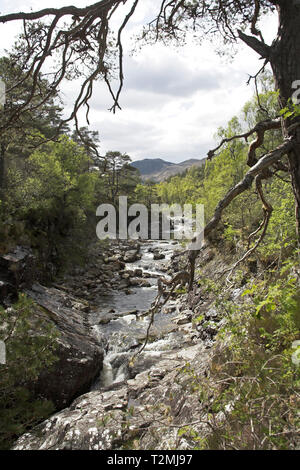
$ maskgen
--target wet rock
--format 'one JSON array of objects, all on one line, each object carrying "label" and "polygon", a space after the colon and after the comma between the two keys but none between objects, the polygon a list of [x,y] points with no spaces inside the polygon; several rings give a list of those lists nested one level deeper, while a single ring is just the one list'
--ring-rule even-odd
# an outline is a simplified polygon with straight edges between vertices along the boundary
[{"label": "wet rock", "polygon": [[160,266],[160,271],[165,273],[168,272],[168,268],[165,266]]},{"label": "wet rock", "polygon": [[145,354],[138,355],[134,363],[129,369],[130,378],[132,379],[134,378],[139,374],[147,370],[148,370],[158,362],[161,359],[162,353],[160,352],[155,353],[151,354],[153,355]]},{"label": "wet rock", "polygon": [[136,277],[142,277],[143,275],[143,270],[139,268],[137,269],[135,269],[133,273],[133,276]]},{"label": "wet rock", "polygon": [[124,273],[120,276],[124,279],[129,279],[130,278],[130,274],[128,273]]},{"label": "wet rock", "polygon": [[152,273],[147,272],[143,272],[143,277],[146,278],[152,278],[156,276],[151,274]]},{"label": "wet rock", "polygon": [[131,315],[137,315],[139,311],[137,310],[139,309],[135,309],[125,312],[122,313],[122,316]]},{"label": "wet rock", "polygon": [[113,318],[113,314],[109,313],[108,314],[104,314],[99,320],[98,324],[101,325],[105,325],[109,323]]},{"label": "wet rock", "polygon": [[165,259],[165,254],[160,252],[157,252],[157,251],[153,253],[153,258],[154,260],[158,260]]},{"label": "wet rock", "polygon": [[124,262],[120,260],[116,262],[113,265],[113,270],[116,271],[121,271],[119,270],[124,269],[125,265],[126,265],[125,262]]},{"label": "wet rock", "polygon": [[121,260],[121,255],[119,254],[114,254],[113,256],[106,258],[106,262],[117,262]]},{"label": "wet rock", "polygon": [[133,262],[138,261],[136,260],[140,259],[140,256],[137,249],[132,249],[134,250],[129,250],[124,254],[123,261],[126,263],[131,262],[129,263]]},{"label": "wet rock", "polygon": [[116,319],[121,318],[125,316],[134,315],[138,315],[139,311],[140,310],[134,309],[127,311],[121,312],[117,312],[113,309],[109,310],[111,311],[102,314],[98,323],[99,325],[103,325],[107,324],[111,321]]},{"label": "wet rock", "polygon": [[176,306],[174,305],[169,305],[165,307],[164,306],[163,313],[170,313],[176,310]]},{"label": "wet rock", "polygon": [[145,279],[136,278],[132,278],[131,280],[130,278],[130,285],[132,286],[147,287],[151,287],[151,283]]},{"label": "wet rock", "polygon": [[122,244],[119,245],[120,250],[123,252],[129,249],[134,250],[140,251],[141,245],[141,241],[139,240],[127,239],[129,240],[123,240],[118,242]]},{"label": "wet rock", "polygon": [[121,289],[126,288],[130,285],[131,285],[130,280],[129,278],[125,279],[122,279],[119,284],[119,288]]}]

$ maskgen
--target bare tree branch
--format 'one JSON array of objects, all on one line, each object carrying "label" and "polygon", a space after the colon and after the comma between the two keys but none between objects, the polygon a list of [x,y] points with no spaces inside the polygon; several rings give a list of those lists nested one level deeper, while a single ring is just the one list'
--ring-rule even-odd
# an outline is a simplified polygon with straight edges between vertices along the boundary
[{"label": "bare tree branch", "polygon": [[[294,145],[291,138],[287,138],[282,144],[272,151],[264,156],[254,165],[250,168],[244,177],[239,183],[229,190],[222,200],[218,203],[213,216],[204,228],[204,237],[207,237],[217,226],[221,219],[223,212],[235,198],[250,188],[256,176],[262,175],[264,171],[274,164],[290,151],[292,150]],[[197,258],[201,250],[191,250],[188,255],[190,266],[190,279],[189,288],[191,291],[193,284],[196,258]]]},{"label": "bare tree branch", "polygon": [[224,138],[218,146],[214,149],[209,151],[207,155],[209,160],[210,160],[214,157],[216,152],[226,143],[233,142],[231,141],[243,138],[247,141],[247,140],[252,134],[257,133],[257,137],[255,141],[252,142],[249,148],[248,157],[248,165],[251,166],[256,163],[255,151],[263,142],[265,132],[269,130],[280,129],[281,125],[281,121],[279,117],[273,120],[269,119],[261,122],[255,125],[255,127],[246,132],[242,134],[236,135],[230,138]]},{"label": "bare tree branch", "polygon": [[240,30],[238,30],[238,34],[240,39],[256,52],[263,58],[265,59],[269,59],[270,57],[271,51],[271,47],[256,38],[257,37],[247,35]]},{"label": "bare tree branch", "polygon": [[[71,6],[58,9],[52,8],[44,9],[37,12],[22,13],[0,16],[0,24],[22,19],[24,32],[18,45],[11,54],[11,58],[17,62],[25,72],[21,80],[14,84],[7,92],[9,94],[28,79],[32,80],[31,93],[21,102],[14,106],[0,127],[0,132],[3,132],[14,126],[24,113],[42,106],[51,96],[52,90],[57,90],[63,79],[79,76],[79,68],[83,66],[86,77],[82,84],[70,116],[61,123],[61,127],[73,119],[78,128],[78,111],[83,106],[87,107],[86,117],[88,123],[89,101],[92,95],[93,83],[96,79],[102,76],[114,101],[114,110],[118,105],[118,101],[123,83],[123,51],[121,39],[121,34],[128,21],[134,12],[139,0],[135,0],[130,12],[126,17],[118,32],[118,40],[116,45],[112,46],[108,39],[109,29],[108,21],[119,5],[123,5],[128,0],[103,0],[84,8],[79,8]],[[52,73],[53,79],[50,83],[49,92],[42,100],[33,102],[33,98],[35,97],[39,79],[48,65],[48,60],[51,56],[55,57],[55,72]],[[117,95],[115,96],[110,85],[110,70],[113,66],[108,62],[115,46],[119,51],[119,79],[120,85]],[[49,24],[39,22],[52,16]],[[62,25],[62,20],[68,21]],[[52,74],[48,72],[48,77]]]},{"label": "bare tree branch", "polygon": [[251,239],[255,235],[263,228],[261,235],[252,247],[248,249],[244,255],[229,269],[229,274],[227,277],[227,281],[234,270],[247,258],[256,250],[262,241],[265,236],[269,223],[272,213],[273,209],[270,203],[266,199],[263,192],[262,185],[262,180],[272,176],[272,172],[266,171],[261,174],[256,176],[255,179],[256,187],[260,198],[263,204],[263,210],[264,214],[263,221],[255,232],[251,233],[247,240],[249,244]]},{"label": "bare tree branch", "polygon": [[78,17],[86,16],[85,15],[93,10],[100,10],[103,8],[111,7],[114,4],[120,3],[120,0],[101,0],[101,1],[89,6],[82,8],[78,8],[74,6],[68,6],[57,9],[55,8],[47,8],[36,12],[24,13],[26,12],[21,12],[0,16],[0,23],[6,23],[11,21],[20,20],[36,20],[42,18],[46,16],[58,16],[72,15]]}]

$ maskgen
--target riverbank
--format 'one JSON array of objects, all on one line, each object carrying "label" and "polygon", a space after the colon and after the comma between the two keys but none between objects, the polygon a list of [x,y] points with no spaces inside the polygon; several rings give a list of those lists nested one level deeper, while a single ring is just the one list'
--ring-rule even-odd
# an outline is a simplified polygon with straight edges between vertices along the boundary
[{"label": "riverbank", "polygon": [[[88,320],[91,334],[104,350],[103,366],[91,387],[91,391],[75,400],[69,407],[56,414],[18,440],[14,449],[96,449],[131,448],[138,437],[140,449],[189,448],[187,441],[178,438],[178,430],[200,413],[196,396],[189,392],[190,374],[186,369],[190,363],[202,376],[208,367],[209,353],[217,329],[211,326],[200,329],[194,321],[202,301],[198,303],[194,312],[188,307],[188,293],[174,294],[156,315],[150,330],[148,343],[141,354],[135,354],[144,343],[149,322],[148,311],[157,294],[157,278],[163,275],[168,279],[180,269],[180,257],[174,255],[174,250],[181,248],[174,242],[153,242],[149,241],[122,246],[117,244],[104,254],[95,257],[82,275],[77,271],[55,287],[70,295],[76,295],[88,303]],[[214,315],[213,310],[209,311],[209,299],[206,299],[207,316]],[[98,268],[98,278],[94,278]]]}]

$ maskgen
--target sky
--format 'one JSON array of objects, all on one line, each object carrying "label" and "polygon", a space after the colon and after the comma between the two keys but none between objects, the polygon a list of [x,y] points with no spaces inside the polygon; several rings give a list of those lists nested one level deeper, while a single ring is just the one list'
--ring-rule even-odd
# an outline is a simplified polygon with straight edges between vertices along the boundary
[{"label": "sky", "polygon": [[[93,96],[90,103],[90,129],[99,131],[100,139],[100,154],[110,150],[126,153],[134,160],[146,158],[161,158],[173,162],[178,162],[193,158],[203,158],[216,144],[214,136],[219,126],[225,126],[229,119],[239,113],[245,102],[250,99],[254,91],[253,85],[247,86],[248,76],[256,73],[262,64],[256,53],[240,43],[233,62],[216,54],[213,43],[205,43],[200,46],[190,41],[185,47],[176,48],[166,47],[160,44],[145,47],[138,53],[130,54],[132,49],[130,37],[140,29],[145,20],[151,19],[153,4],[161,0],[140,0],[140,4],[124,38],[124,86],[120,100],[121,110],[113,114],[107,110],[112,105],[111,98],[104,84],[100,82],[95,86]],[[57,7],[71,4],[82,6],[95,2],[86,0],[47,0],[15,0],[12,6],[11,0],[0,0],[0,14],[22,11],[38,10],[48,6]],[[10,47],[18,30],[17,22],[6,25],[0,25],[0,54]],[[67,113],[70,109],[80,83],[65,82],[60,90]],[[263,19],[262,29],[266,43],[270,43],[276,35],[277,25],[276,15]],[[79,124],[86,125],[83,118]]]}]

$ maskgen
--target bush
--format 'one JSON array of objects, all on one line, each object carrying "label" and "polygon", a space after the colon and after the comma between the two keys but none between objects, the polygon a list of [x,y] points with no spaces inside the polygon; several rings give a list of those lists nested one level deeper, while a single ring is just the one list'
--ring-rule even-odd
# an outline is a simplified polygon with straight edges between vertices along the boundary
[{"label": "bush", "polygon": [[[210,369],[206,377],[196,375],[190,371],[191,383],[206,411],[210,427],[205,439],[201,439],[201,449],[244,449],[255,450],[294,449],[299,447],[300,414],[299,409],[300,367],[295,358],[295,348],[300,338],[300,312],[298,266],[290,260],[286,262],[283,268],[278,272],[265,273],[265,280],[257,280],[245,289],[240,303],[229,301],[227,295],[220,294],[217,303],[218,309],[226,317],[226,322],[218,334],[213,351]],[[194,438],[195,447],[199,448],[199,439]]]},{"label": "bush", "polygon": [[35,399],[29,390],[29,386],[38,376],[41,370],[52,365],[56,359],[54,352],[57,335],[56,331],[52,325],[38,316],[36,305],[24,295],[20,293],[18,302],[11,308],[5,310],[0,307],[0,340],[5,341],[6,351],[6,364],[0,364],[0,449],[7,449],[17,437],[46,417],[54,410],[53,404],[42,399]]}]

